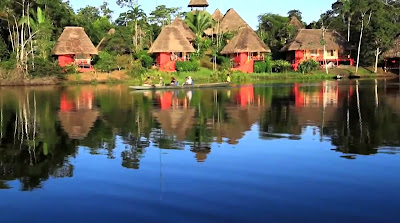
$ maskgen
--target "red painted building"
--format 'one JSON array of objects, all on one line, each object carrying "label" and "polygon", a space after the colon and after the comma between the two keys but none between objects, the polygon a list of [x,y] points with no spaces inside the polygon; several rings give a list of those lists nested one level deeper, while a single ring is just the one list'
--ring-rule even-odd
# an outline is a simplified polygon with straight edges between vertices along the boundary
[{"label": "red painted building", "polygon": [[351,44],[341,36],[336,31],[332,30],[325,30],[325,53],[324,51],[324,47],[321,43],[321,39],[323,38],[323,31],[320,29],[300,29],[298,33],[295,38],[287,43],[280,51],[286,53],[286,59],[291,63],[294,70],[297,70],[299,65],[303,62],[307,60],[312,59],[318,61],[321,65],[325,65],[325,59],[328,63],[333,62],[337,67],[342,63],[346,63],[350,65],[354,65],[354,60],[350,56]]},{"label": "red painted building", "polygon": [[195,50],[187,38],[176,26],[172,25],[168,25],[163,28],[160,34],[154,42],[150,48],[148,52],[152,54],[156,54],[156,65],[160,71],[171,72],[176,71],[176,61],[184,61],[189,60],[190,53],[196,52]]},{"label": "red painted building", "polygon": [[245,27],[240,29],[238,33],[234,37],[225,47],[220,53],[227,55],[231,59],[232,63],[232,70],[236,71],[240,71],[246,73],[254,73],[254,61],[260,60],[264,60],[264,53],[270,53],[271,51],[267,45],[260,40],[256,33],[249,27]]},{"label": "red painted building", "polygon": [[87,35],[82,27],[65,27],[64,31],[59,38],[53,50],[52,54],[58,57],[59,66],[64,67],[68,65],[74,65],[78,67],[80,71],[92,71],[93,67],[91,63],[91,57],[98,54],[97,50]]},{"label": "red painted building", "polygon": [[[394,43],[392,48],[385,52],[384,52],[383,56],[385,60],[385,64],[384,69],[385,72],[392,71],[399,74],[400,76],[400,35],[399,37],[395,39]],[[397,69],[397,73],[396,71]]]}]

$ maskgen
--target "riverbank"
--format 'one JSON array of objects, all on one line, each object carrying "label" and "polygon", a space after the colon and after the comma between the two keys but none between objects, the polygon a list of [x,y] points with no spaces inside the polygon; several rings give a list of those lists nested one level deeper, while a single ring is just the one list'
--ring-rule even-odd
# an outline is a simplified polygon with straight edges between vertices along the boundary
[{"label": "riverbank", "polygon": [[[0,86],[27,86],[50,85],[63,85],[86,84],[104,84],[125,83],[133,85],[141,85],[143,80],[148,76],[152,79],[154,83],[158,83],[161,77],[163,82],[167,83],[173,77],[177,79],[180,83],[184,82],[186,77],[191,76],[195,83],[209,83],[222,82],[226,80],[227,74],[230,74],[232,82],[257,82],[271,80],[329,80],[338,75],[348,76],[355,73],[355,67],[347,66],[343,66],[339,68],[329,69],[329,74],[325,74],[325,70],[318,70],[309,74],[304,74],[292,71],[280,73],[261,73],[247,74],[238,72],[220,71],[213,71],[209,69],[201,68],[196,72],[177,72],[171,73],[161,72],[154,70],[150,70],[143,74],[134,76],[128,75],[126,71],[122,70],[109,73],[92,72],[72,74],[67,75],[62,79],[56,77],[52,77],[28,79],[0,79]],[[381,70],[377,73],[373,73],[371,68],[360,68],[358,73],[363,78],[391,78],[398,77],[398,75],[391,73],[386,73]]]}]

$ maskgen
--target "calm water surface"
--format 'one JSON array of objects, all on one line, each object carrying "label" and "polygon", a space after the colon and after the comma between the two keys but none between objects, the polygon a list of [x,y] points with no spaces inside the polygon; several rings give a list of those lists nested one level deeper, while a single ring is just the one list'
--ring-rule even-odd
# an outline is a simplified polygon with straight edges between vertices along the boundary
[{"label": "calm water surface", "polygon": [[76,86],[70,87],[0,88],[0,216],[1,222],[239,222],[400,222],[400,96],[399,80],[362,80],[358,82],[333,82],[247,85],[224,89],[212,89],[187,91],[130,92],[127,86]]}]

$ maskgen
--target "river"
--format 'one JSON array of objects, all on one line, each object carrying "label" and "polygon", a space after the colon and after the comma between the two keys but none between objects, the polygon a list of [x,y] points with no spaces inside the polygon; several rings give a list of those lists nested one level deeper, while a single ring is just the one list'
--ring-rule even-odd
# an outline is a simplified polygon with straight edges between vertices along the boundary
[{"label": "river", "polygon": [[398,80],[352,80],[305,83],[278,83],[235,86],[231,88],[177,91],[130,91],[126,85],[19,87],[0,87],[0,211],[1,222],[221,222],[400,222],[398,208],[400,204],[400,85]]}]

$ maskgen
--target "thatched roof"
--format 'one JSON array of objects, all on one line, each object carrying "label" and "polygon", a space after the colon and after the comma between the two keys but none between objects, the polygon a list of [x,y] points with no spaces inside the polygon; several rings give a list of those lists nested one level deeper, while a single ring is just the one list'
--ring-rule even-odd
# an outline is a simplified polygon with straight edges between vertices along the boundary
[{"label": "thatched roof", "polygon": [[303,23],[300,21],[299,20],[296,16],[292,16],[290,19],[289,24],[290,25],[294,26],[295,28],[299,30],[299,29],[303,29],[304,27]]},{"label": "thatched roof", "polygon": [[231,9],[229,9],[223,18],[220,24],[220,28],[221,32],[234,32],[238,31],[241,27],[249,27],[249,26],[240,16],[232,7]]},{"label": "thatched roof", "polygon": [[207,0],[191,0],[188,6],[189,7],[208,7],[209,5]]},{"label": "thatched roof", "polygon": [[89,38],[82,27],[65,27],[63,32],[59,38],[52,52],[53,55],[60,55],[81,54],[86,54],[97,55],[98,51]]},{"label": "thatched roof", "polygon": [[244,27],[239,30],[239,31],[233,38],[224,48],[221,52],[221,54],[230,54],[234,53],[251,52],[271,52],[271,51],[267,45],[263,42],[261,40],[257,35],[252,29],[248,27]]},{"label": "thatched roof", "polygon": [[[291,51],[298,50],[314,50],[323,49],[323,45],[321,44],[322,34],[322,29],[300,29],[296,37],[285,45],[281,50],[281,52]],[[343,38],[340,34],[333,30],[326,30],[325,36],[326,48],[328,50],[334,50],[341,49],[346,50],[351,49],[351,44],[347,42],[345,38]]]},{"label": "thatched roof", "polygon": [[112,29],[110,29],[107,33],[107,35],[103,37],[99,43],[96,48],[99,52],[103,50],[106,46],[108,42],[110,36],[114,35],[116,31],[113,27]]},{"label": "thatched roof", "polygon": [[148,52],[151,53],[174,52],[195,52],[195,50],[188,40],[185,37],[179,30],[176,26],[170,25],[163,27],[161,32],[150,48]]},{"label": "thatched roof", "polygon": [[222,20],[224,16],[219,9],[216,9],[214,13],[212,14],[212,18],[216,21],[220,21]]},{"label": "thatched roof", "polygon": [[383,53],[383,57],[386,58],[400,58],[400,36],[394,40],[393,47],[391,48],[387,51]]},{"label": "thatched roof", "polygon": [[62,112],[60,111],[58,115],[59,119],[64,130],[68,135],[70,139],[74,139],[83,140],[88,134],[93,126],[99,115],[99,112],[96,110],[84,109],[82,110],[73,111],[67,112]]},{"label": "thatched roof", "polygon": [[186,37],[189,42],[194,41],[194,40],[196,36],[195,34],[187,25],[180,17],[178,17],[172,22],[171,26],[172,25],[178,28],[181,33]]}]

